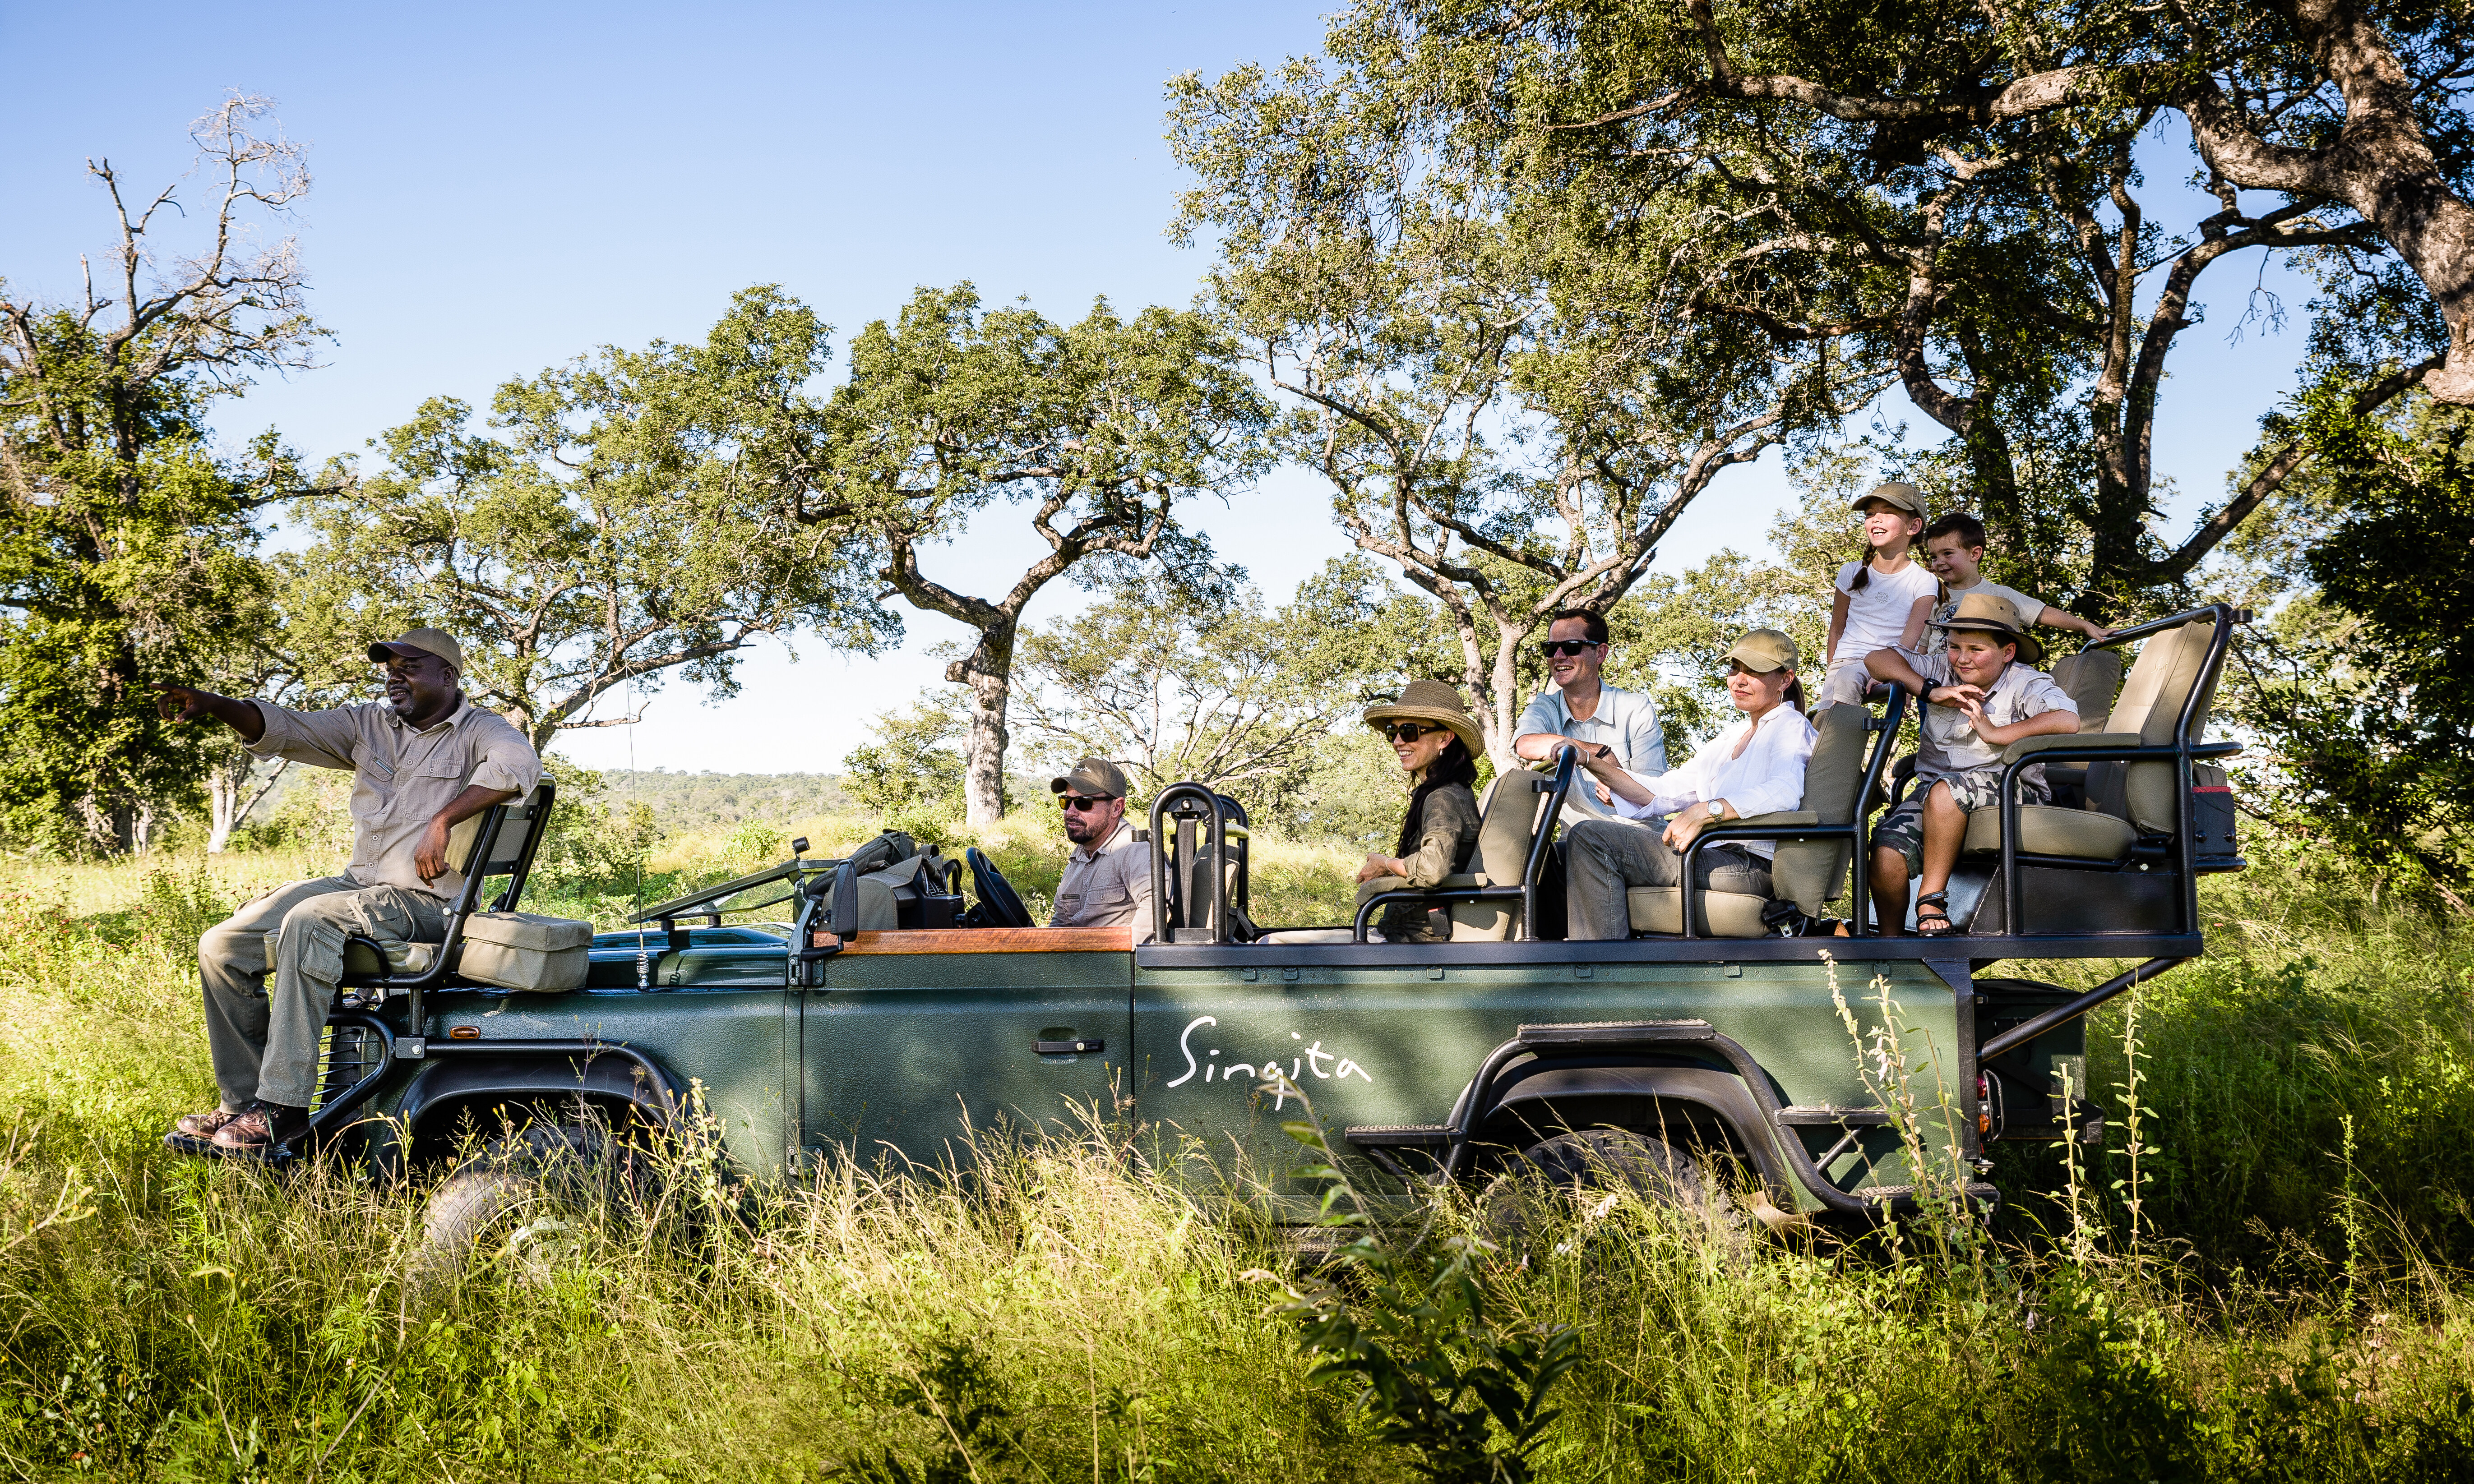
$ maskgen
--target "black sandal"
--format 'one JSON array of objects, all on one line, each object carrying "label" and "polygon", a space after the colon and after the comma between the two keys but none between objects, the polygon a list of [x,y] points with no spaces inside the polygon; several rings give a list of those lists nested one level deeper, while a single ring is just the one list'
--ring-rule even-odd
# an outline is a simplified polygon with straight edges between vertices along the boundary
[{"label": "black sandal", "polygon": [[[1916,930],[1919,936],[1935,937],[1954,935],[1957,931],[1948,913],[1947,890],[1919,896],[1916,900]],[[1928,920],[1938,921],[1941,925],[1937,928],[1926,926]]]}]

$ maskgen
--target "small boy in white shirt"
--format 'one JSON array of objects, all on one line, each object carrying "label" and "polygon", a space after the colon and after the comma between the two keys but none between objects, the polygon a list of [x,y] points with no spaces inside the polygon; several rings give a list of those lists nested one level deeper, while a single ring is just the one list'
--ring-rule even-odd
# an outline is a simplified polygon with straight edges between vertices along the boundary
[{"label": "small boy in white shirt", "polygon": [[1987,546],[1987,531],[1977,518],[1967,513],[1951,513],[1932,522],[1924,532],[1926,561],[1942,585],[1944,598],[1932,610],[1924,638],[1923,654],[1938,655],[1947,647],[1947,622],[1963,597],[1977,592],[2001,596],[2014,606],[2023,624],[2047,626],[2082,634],[2091,639],[2108,638],[2113,631],[1982,577],[1981,566]]},{"label": "small boy in white shirt", "polygon": [[[1999,806],[2003,750],[2030,736],[2076,731],[2076,706],[2052,679],[2034,667],[2044,655],[2007,597],[1977,591],[1960,600],[1946,626],[1950,634],[1943,654],[1914,658],[1884,648],[1867,658],[1873,676],[1904,688],[1926,703],[1919,717],[1918,763],[1912,791],[1872,829],[1871,884],[1881,931],[1887,937],[1902,933],[1908,882],[1917,881],[1916,921],[1920,936],[1944,936],[1953,932],[1946,889],[1964,844],[1971,812]],[[2022,769],[2018,791],[2023,802],[2041,802],[2050,797],[2040,763]]]}]

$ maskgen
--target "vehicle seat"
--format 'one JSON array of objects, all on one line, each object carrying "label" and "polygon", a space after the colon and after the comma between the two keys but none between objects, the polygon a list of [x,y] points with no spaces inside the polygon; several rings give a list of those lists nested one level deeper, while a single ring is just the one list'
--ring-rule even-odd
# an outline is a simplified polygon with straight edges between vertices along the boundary
[{"label": "vehicle seat", "polygon": [[[1752,817],[1742,824],[1783,826],[1851,823],[1863,782],[1871,714],[1867,706],[1841,705],[1824,708],[1814,716],[1817,735],[1807,772],[1802,809]],[[1840,895],[1852,853],[1847,842],[1826,841],[1781,842],[1773,862],[1773,887],[1779,898],[1791,899],[1807,915],[1818,916],[1829,900]],[[1768,935],[1761,916],[1773,898],[1742,893],[1707,891],[1697,894],[1700,911],[1694,927],[1702,936],[1753,939]],[[1681,889],[1637,887],[1627,893],[1629,915],[1634,930],[1672,934],[1682,931]]]},{"label": "vehicle seat", "polygon": [[[1480,831],[1471,861],[1474,871],[1445,876],[1436,890],[1520,885],[1553,783],[1552,773],[1523,769],[1496,776],[1480,800]],[[1517,902],[1479,900],[1441,902],[1437,907],[1450,916],[1452,942],[1502,942],[1514,937],[1520,925]],[[1404,877],[1379,877],[1367,884],[1358,899],[1383,892],[1412,890]],[[1301,942],[1289,931],[1265,940],[1291,943]],[[1584,779],[1576,774],[1566,801],[1580,793]]]},{"label": "vehicle seat", "polygon": [[[2110,865],[2126,859],[2141,837],[2171,837],[2176,827],[2177,769],[2170,759],[2128,763],[2100,762],[2087,765],[2083,806],[2057,803],[2021,805],[2020,850]],[[2205,685],[2193,710],[2191,742],[2200,741],[2211,715],[2215,677],[2205,673],[2216,624],[2205,617],[2147,637],[2105,718],[2105,731],[2089,732],[2083,712],[2081,734],[2066,740],[2082,746],[2171,746],[2178,717],[2195,686]],[[1972,813],[1963,850],[1971,855],[2000,852],[2000,808],[1990,807]]]},{"label": "vehicle seat", "polygon": [[[2122,678],[2123,666],[2119,650],[2082,650],[2057,660],[2050,673],[2052,681],[2072,699],[2079,714],[2078,732],[2083,735],[2106,732],[2109,715]],[[2087,765],[2082,762],[2049,763],[2044,772],[2056,804],[2072,806],[2083,803]]]}]

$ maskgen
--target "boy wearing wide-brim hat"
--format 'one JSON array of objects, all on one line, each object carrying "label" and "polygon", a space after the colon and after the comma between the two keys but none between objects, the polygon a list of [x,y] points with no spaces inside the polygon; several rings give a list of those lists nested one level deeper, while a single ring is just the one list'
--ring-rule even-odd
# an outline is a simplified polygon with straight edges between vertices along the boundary
[{"label": "boy wearing wide-brim hat", "polygon": [[[1909,877],[1917,877],[1916,918],[1919,933],[1935,937],[1953,930],[1947,913],[1947,885],[1965,837],[1970,811],[1999,806],[2002,750],[2032,735],[2074,733],[2079,725],[2074,702],[2048,676],[2034,668],[2045,653],[2009,599],[1986,592],[1964,596],[1943,626],[1949,634],[1943,653],[1909,658],[1895,650],[1876,651],[1866,661],[1873,677],[1902,686],[1924,700],[1914,791],[1873,830],[1872,883],[1884,932],[1895,936],[1904,926],[1895,904],[1904,900]],[[2024,802],[2041,802],[2050,796],[2040,764],[2022,771],[2019,795]]]}]

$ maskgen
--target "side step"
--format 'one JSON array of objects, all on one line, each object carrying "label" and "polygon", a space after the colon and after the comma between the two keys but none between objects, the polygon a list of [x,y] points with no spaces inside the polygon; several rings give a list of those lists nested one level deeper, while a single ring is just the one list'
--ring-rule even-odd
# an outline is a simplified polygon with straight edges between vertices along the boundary
[{"label": "side step", "polygon": [[1443,1125],[1398,1125],[1395,1126],[1357,1126],[1345,1129],[1343,1137],[1349,1143],[1363,1147],[1383,1147],[1440,1148],[1449,1144],[1452,1138],[1448,1128]]}]

